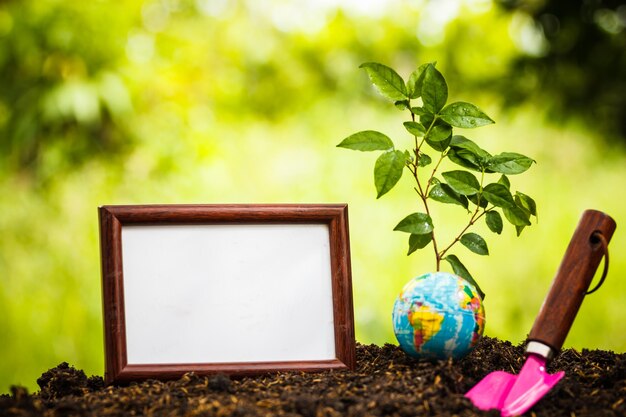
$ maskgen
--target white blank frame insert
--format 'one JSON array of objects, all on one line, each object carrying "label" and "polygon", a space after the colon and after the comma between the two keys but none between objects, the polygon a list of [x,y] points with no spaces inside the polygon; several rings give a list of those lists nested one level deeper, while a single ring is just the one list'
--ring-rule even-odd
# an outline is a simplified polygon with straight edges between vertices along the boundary
[{"label": "white blank frame insert", "polygon": [[108,384],[149,378],[172,379],[191,371],[201,374],[222,373],[244,375],[286,370],[313,371],[337,368],[355,368],[355,350],[347,211],[347,205],[195,205],[105,206],[99,208],[101,242],[103,303],[105,335],[105,379]]},{"label": "white blank frame insert", "polygon": [[123,226],[122,242],[127,359],[130,364],[201,362],[268,362],[286,360],[330,360],[335,358],[334,331],[328,226],[323,224],[222,224],[212,225]]}]

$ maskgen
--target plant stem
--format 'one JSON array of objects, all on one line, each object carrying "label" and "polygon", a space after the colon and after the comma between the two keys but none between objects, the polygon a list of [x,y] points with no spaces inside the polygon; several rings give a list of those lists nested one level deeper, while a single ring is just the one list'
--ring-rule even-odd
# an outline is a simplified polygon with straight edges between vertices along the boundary
[{"label": "plant stem", "polygon": [[480,206],[477,207],[470,220],[468,224],[464,228],[447,247],[438,254],[438,259],[443,259],[444,256],[452,246],[458,242],[466,231],[472,226],[485,214],[490,210],[484,209],[479,215]]},{"label": "plant stem", "polygon": [[[439,160],[428,182],[425,187],[425,192],[422,186],[418,176],[419,157],[421,144],[418,143],[418,136],[414,134],[415,142],[415,149],[414,151],[416,159],[413,163],[413,169],[411,170],[417,185],[415,189],[421,200],[426,212],[430,217],[430,212],[427,200],[428,192],[430,181],[434,175],[434,173],[443,159],[443,155]],[[438,253],[438,248],[434,229],[431,233],[432,240],[436,261],[436,271],[440,271],[440,262],[441,258]],[[425,138],[431,130],[435,123],[437,117],[436,115],[424,135]],[[411,112],[412,121],[415,121],[415,114]],[[422,144],[424,140],[422,138]]]},{"label": "plant stem", "polygon": [[427,195],[429,190],[429,189],[431,185],[431,182],[434,177],[436,172],[439,167],[439,166],[447,154],[447,152],[443,150],[438,161],[432,171],[428,181],[426,185],[426,189],[425,191]]},{"label": "plant stem", "polygon": [[449,249],[460,240],[463,235],[469,228],[475,224],[478,219],[494,208],[492,207],[488,209],[484,208],[482,212],[479,214],[480,209],[480,205],[482,194],[484,179],[484,170],[482,170],[479,191],[476,196],[476,209],[472,215],[468,224],[464,228],[447,247],[443,250],[437,255],[439,259],[442,259]]}]

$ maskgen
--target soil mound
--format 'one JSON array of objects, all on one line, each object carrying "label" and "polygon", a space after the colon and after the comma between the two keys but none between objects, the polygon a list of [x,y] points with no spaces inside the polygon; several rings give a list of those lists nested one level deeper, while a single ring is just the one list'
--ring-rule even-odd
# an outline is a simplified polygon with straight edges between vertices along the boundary
[{"label": "soil mound", "polygon": [[[382,416],[500,416],[498,411],[483,412],[477,409],[462,395],[488,373],[495,370],[517,373],[523,362],[523,348],[485,336],[472,353],[458,361],[419,361],[408,357],[396,346],[357,345],[357,369],[353,371],[330,371],[319,373],[278,373],[264,376],[232,379],[225,375],[201,376],[191,373],[175,381],[164,382],[152,380],[119,387],[105,387],[100,376],[87,378],[84,373],[64,363],[44,373],[37,381],[42,391],[29,395],[24,388],[11,387],[11,395],[0,395],[0,416],[127,416],[131,415],[191,417],[254,416],[326,417],[345,416],[373,417]],[[569,349],[562,352],[550,365],[550,372],[565,370],[566,377],[525,415],[581,417],[626,416],[626,355],[598,350],[577,351]]]}]

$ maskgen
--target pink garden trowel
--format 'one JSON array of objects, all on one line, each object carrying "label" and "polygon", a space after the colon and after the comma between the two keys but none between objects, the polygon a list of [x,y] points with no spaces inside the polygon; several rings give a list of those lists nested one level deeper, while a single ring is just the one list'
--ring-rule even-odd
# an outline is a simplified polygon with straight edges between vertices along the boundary
[{"label": "pink garden trowel", "polygon": [[[552,285],[529,335],[526,350],[526,360],[519,374],[515,375],[500,371],[490,373],[464,395],[473,401],[475,406],[483,410],[499,409],[502,416],[511,416],[523,414],[545,395],[565,375],[563,371],[548,375],[545,364],[562,346],[585,295],[594,291],[603,283],[608,267],[608,244],[616,227],[615,221],[604,213],[593,210],[586,210],[583,214],[571,240]],[[591,291],[587,291],[603,255],[605,255],[604,274],[596,287]]]}]

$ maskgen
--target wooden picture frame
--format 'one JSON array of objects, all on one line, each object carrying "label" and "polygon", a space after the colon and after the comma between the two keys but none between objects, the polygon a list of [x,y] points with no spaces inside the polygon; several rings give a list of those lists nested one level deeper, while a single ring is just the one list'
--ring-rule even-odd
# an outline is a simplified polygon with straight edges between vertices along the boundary
[{"label": "wooden picture frame", "polygon": [[120,383],[151,378],[174,379],[192,371],[203,375],[217,373],[248,375],[282,371],[317,371],[329,369],[355,369],[355,345],[347,204],[294,205],[277,204],[273,205],[135,205],[99,207],[106,383]]}]

